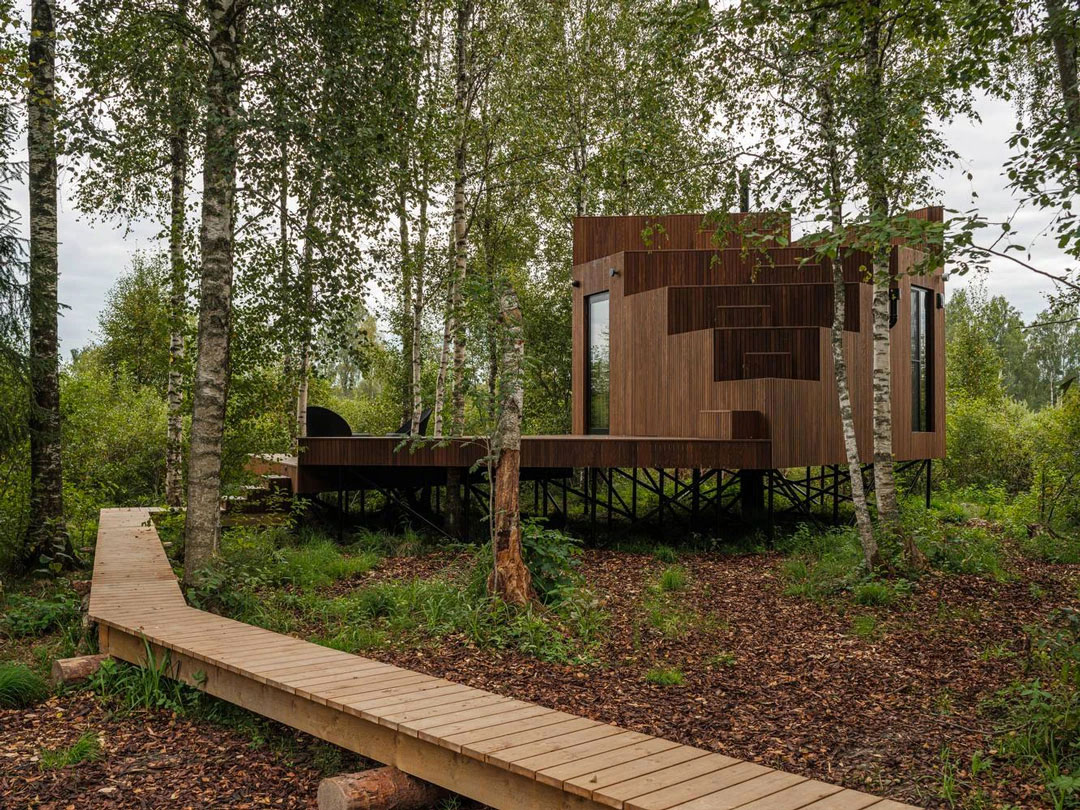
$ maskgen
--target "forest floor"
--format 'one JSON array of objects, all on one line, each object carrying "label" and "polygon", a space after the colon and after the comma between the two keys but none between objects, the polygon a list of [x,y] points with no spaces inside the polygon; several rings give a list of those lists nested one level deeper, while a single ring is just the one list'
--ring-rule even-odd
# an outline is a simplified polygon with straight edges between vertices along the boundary
[{"label": "forest floor", "polygon": [[[1003,540],[999,555],[980,574],[933,572],[911,580],[896,577],[832,589],[811,587],[802,554],[652,553],[588,549],[577,555],[575,582],[564,608],[538,608],[509,628],[477,627],[479,608],[455,618],[453,605],[476,579],[477,553],[471,549],[438,550],[405,542],[405,555],[358,546],[341,552],[341,565],[327,565],[325,542],[304,563],[305,545],[278,566],[293,566],[292,581],[283,583],[265,569],[247,577],[250,587],[229,589],[230,602],[208,606],[239,618],[408,668],[703,748],[931,808],[1052,808],[1044,774],[1003,750],[1003,691],[1034,678],[1033,645],[1071,611],[1079,610],[1080,565],[1052,564],[1014,553]],[[267,721],[162,710],[119,711],[109,700],[84,689],[67,692],[27,709],[0,710],[0,808],[312,807],[319,777],[365,766],[351,754]],[[0,659],[25,660],[41,668],[58,651],[56,639],[47,635],[14,643],[0,639]],[[101,740],[97,757],[57,770],[42,767],[43,751],[65,749],[89,731]],[[251,560],[267,556],[247,535],[237,546]],[[304,564],[318,570],[316,579],[305,582]]]},{"label": "forest floor", "polygon": [[[778,555],[689,555],[680,560],[687,573],[684,589],[658,593],[656,586],[668,566],[650,555],[594,550],[583,553],[580,572],[610,618],[588,663],[538,662],[532,655],[513,649],[483,649],[460,637],[446,636],[437,643],[380,650],[369,654],[398,665],[624,727],[927,807],[1042,807],[1045,801],[1040,776],[994,760],[998,720],[992,704],[998,692],[1024,676],[1031,626],[1045,625],[1061,607],[1076,607],[1080,568],[1015,560],[1007,583],[969,575],[928,575],[888,605],[866,606],[844,599],[817,601],[790,594]],[[422,572],[445,576],[447,560],[433,554],[422,562]],[[365,575],[366,580],[403,574],[396,562]],[[657,610],[667,612],[675,624],[656,618]]]}]

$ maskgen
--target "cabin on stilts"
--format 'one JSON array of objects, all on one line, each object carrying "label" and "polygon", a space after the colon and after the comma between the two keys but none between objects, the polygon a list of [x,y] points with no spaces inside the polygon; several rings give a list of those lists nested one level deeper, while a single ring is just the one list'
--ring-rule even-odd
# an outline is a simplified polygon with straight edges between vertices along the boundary
[{"label": "cabin on stilts", "polygon": [[[721,219],[693,215],[580,217],[573,222],[572,433],[564,436],[522,436],[521,457],[524,507],[550,519],[583,521],[589,529],[680,521],[699,531],[719,530],[729,521],[769,521],[786,513],[839,521],[848,492],[848,476],[831,343],[834,308],[833,267],[808,247],[791,242],[787,218],[768,214],[734,214]],[[464,505],[478,518],[486,507],[485,440],[460,436],[437,442],[395,433],[387,436],[356,435],[340,416],[322,413],[309,420],[309,435],[300,439],[298,457],[256,457],[251,466],[299,494],[335,493],[341,514],[368,512],[368,494],[424,523],[441,530],[447,472],[457,467],[464,482]],[[891,251],[892,288],[890,297],[893,454],[909,488],[919,487],[930,502],[932,460],[945,454],[944,277],[922,245],[896,244]],[[862,474],[872,486],[872,288],[867,271],[872,257],[854,249],[842,257],[845,286],[844,346]],[[771,233],[775,247],[744,244],[740,232]],[[943,209],[934,206],[914,213],[917,218],[940,223]]]}]

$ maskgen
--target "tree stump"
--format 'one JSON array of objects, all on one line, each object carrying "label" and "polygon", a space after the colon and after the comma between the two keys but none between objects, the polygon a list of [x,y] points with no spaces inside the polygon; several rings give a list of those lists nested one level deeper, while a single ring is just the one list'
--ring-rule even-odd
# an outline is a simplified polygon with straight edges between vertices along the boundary
[{"label": "tree stump", "polygon": [[448,793],[442,788],[411,776],[395,768],[381,767],[357,773],[345,774],[325,779],[319,784],[317,796],[319,810],[427,810]]},{"label": "tree stump", "polygon": [[110,656],[104,654],[94,655],[55,660],[52,666],[51,675],[54,684],[69,684],[87,679],[99,669],[103,661]]}]

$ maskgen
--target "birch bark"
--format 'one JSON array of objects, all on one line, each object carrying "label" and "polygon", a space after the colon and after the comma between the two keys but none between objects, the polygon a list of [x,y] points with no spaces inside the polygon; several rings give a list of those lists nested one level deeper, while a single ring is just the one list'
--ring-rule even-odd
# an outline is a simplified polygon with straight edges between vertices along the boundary
[{"label": "birch bark", "polygon": [[[167,430],[165,492],[166,504],[171,507],[180,507],[183,503],[183,460],[182,455],[183,433],[183,381],[182,366],[185,352],[183,330],[184,304],[186,293],[186,277],[183,242],[186,225],[185,197],[188,163],[188,136],[181,81],[182,61],[178,55],[174,68],[170,96],[172,131],[170,138],[170,220],[169,243],[170,271],[169,315],[170,327],[169,364],[167,387]],[[182,20],[187,19],[187,0],[179,0],[176,11]]]},{"label": "birch bark", "polygon": [[188,464],[187,517],[185,527],[185,581],[193,584],[217,551],[220,526],[220,490],[222,445],[229,379],[229,348],[232,313],[233,260],[240,79],[239,42],[244,4],[234,0],[208,0],[210,70],[207,81],[207,116],[203,181],[202,219],[200,240],[202,260],[198,340],[190,454]]},{"label": "birch bark", "polygon": [[29,529],[23,565],[35,568],[43,555],[68,567],[75,560],[63,515],[59,369],[57,327],[58,298],[57,219],[57,173],[55,66],[55,8],[53,0],[33,0],[31,7],[31,31],[29,51],[28,126],[27,130],[29,211],[30,380],[31,384],[30,436],[31,486]]}]

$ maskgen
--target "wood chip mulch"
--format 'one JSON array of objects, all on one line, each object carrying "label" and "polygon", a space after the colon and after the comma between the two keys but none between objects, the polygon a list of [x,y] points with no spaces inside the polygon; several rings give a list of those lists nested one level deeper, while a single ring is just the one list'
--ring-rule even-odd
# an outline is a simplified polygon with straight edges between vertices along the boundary
[{"label": "wood chip mulch", "polygon": [[[253,747],[250,738],[232,730],[159,711],[125,715],[112,714],[96,697],[86,691],[53,698],[29,710],[0,710],[0,808],[7,810],[84,810],[167,808],[178,810],[201,808],[233,808],[237,810],[314,808],[320,772],[305,756],[304,741],[299,739],[297,752],[285,754],[267,745]],[[40,750],[67,748],[88,731],[97,733],[101,744],[101,758],[56,770],[40,769]]]},{"label": "wood chip mulch", "polygon": [[[944,755],[955,771],[960,796],[982,792],[982,806],[1049,807],[1036,774],[1022,773],[994,755],[996,717],[985,703],[1023,675],[1028,626],[1043,624],[1056,608],[1077,605],[1078,567],[1019,562],[1018,580],[1004,584],[972,576],[927,575],[909,595],[888,607],[861,607],[843,599],[824,604],[786,594],[778,556],[698,555],[683,560],[690,576],[687,590],[669,596],[670,603],[698,617],[681,637],[666,637],[647,623],[644,601],[665,565],[647,556],[590,549],[583,557],[582,574],[611,617],[594,665],[547,664],[515,651],[480,650],[458,638],[418,649],[381,651],[375,656],[395,664],[625,727],[930,808],[952,807],[940,795]],[[686,677],[682,686],[656,686],[644,678],[653,666],[678,667]],[[993,761],[992,771],[974,782],[967,778],[972,754],[978,751]],[[873,614],[879,631],[868,639],[852,633],[852,617]]]}]

